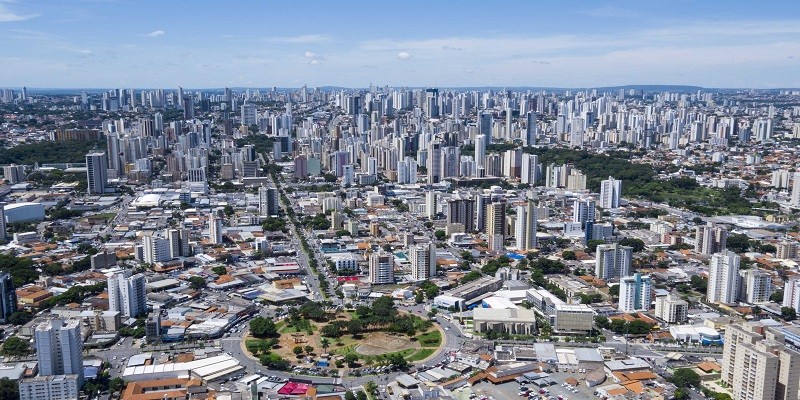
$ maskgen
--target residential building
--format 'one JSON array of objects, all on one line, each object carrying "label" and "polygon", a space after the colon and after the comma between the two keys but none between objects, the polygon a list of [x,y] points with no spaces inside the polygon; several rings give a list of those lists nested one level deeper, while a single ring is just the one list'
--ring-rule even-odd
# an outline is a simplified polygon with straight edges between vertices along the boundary
[{"label": "residential building", "polygon": [[664,321],[671,324],[681,324],[687,322],[688,312],[688,302],[673,294],[669,293],[665,295],[656,295],[655,304],[655,316]]},{"label": "residential building", "polygon": [[739,279],[738,300],[746,302],[751,304],[768,302],[772,293],[772,282],[771,275],[765,271],[757,268],[739,271]]},{"label": "residential building", "polygon": [[529,251],[535,249],[538,245],[537,237],[538,223],[538,215],[534,202],[529,200],[525,205],[518,206],[516,210],[516,223],[515,236],[517,249],[521,251]]},{"label": "residential building", "polygon": [[798,254],[798,244],[794,242],[782,242],[777,244],[776,249],[776,258],[786,260],[793,259],[797,258]]},{"label": "residential building", "polygon": [[38,361],[39,377],[30,379],[24,379],[20,381],[20,399],[36,399],[61,400],[76,399],[79,389],[83,383],[83,343],[80,328],[80,321],[76,320],[63,321],[57,318],[37,325],[34,332],[36,351]]},{"label": "residential building", "polygon": [[628,246],[623,246],[616,243],[611,244],[598,245],[596,249],[596,255],[595,276],[601,279],[606,280],[627,276],[630,274],[632,260],[633,248]]},{"label": "residential building", "polygon": [[622,188],[622,181],[609,176],[609,179],[601,181],[600,202],[600,206],[604,209],[614,209],[619,208]]},{"label": "residential building", "polygon": [[273,187],[260,186],[258,191],[259,199],[259,216],[271,216],[280,214],[279,197],[277,188]]},{"label": "residential building", "polygon": [[213,209],[209,217],[209,239],[211,244],[223,244],[223,229],[222,225],[223,219],[223,214],[221,209]]},{"label": "residential building", "polygon": [[619,297],[619,302],[618,309],[627,313],[633,313],[639,311],[648,311],[650,306],[652,293],[652,282],[650,276],[642,276],[639,272],[631,276],[625,277],[620,280]]},{"label": "residential building", "polygon": [[726,326],[723,351],[721,381],[731,387],[734,400],[796,400],[798,396],[798,382],[800,382],[800,368],[797,367],[800,362],[800,353],[786,346],[784,335],[776,329],[764,325],[757,321]]},{"label": "residential building", "polygon": [[131,270],[124,270],[108,277],[107,282],[108,286],[109,306],[109,310],[121,312],[124,317],[134,318],[146,312],[147,307],[146,302],[145,278],[143,274],[138,274],[132,275]]},{"label": "residential building", "polygon": [[704,255],[710,255],[724,251],[726,247],[728,231],[723,227],[710,222],[705,225],[698,226],[696,229],[696,237],[695,252]]},{"label": "residential building", "polygon": [[369,282],[373,284],[394,284],[394,257],[392,253],[383,251],[371,253],[369,260]]},{"label": "residential building", "polygon": [[428,243],[411,246],[408,253],[411,266],[411,274],[413,280],[418,281],[426,280],[436,275],[436,247],[434,243],[428,241]]},{"label": "residential building", "polygon": [[740,257],[732,251],[727,250],[723,252],[713,254],[710,262],[709,271],[709,276],[706,300],[712,303],[717,303],[730,304],[735,303],[738,296],[739,280],[739,273]]},{"label": "residential building", "polygon": [[86,161],[87,171],[88,193],[91,194],[102,194],[105,192],[108,179],[108,163],[106,153],[100,152],[94,152],[86,155],[85,159]]},{"label": "residential building", "polygon": [[144,262],[152,265],[156,263],[170,260],[172,258],[170,252],[170,243],[168,240],[161,237],[150,234],[146,234],[142,237],[143,245],[143,260]]},{"label": "residential building", "polygon": [[782,307],[788,307],[793,308],[797,311],[800,310],[800,276],[795,275],[787,280],[784,284]]},{"label": "residential building", "polygon": [[452,224],[456,223],[463,224],[465,232],[471,232],[475,231],[475,203],[473,199],[457,196],[456,197],[448,201],[447,223]]}]

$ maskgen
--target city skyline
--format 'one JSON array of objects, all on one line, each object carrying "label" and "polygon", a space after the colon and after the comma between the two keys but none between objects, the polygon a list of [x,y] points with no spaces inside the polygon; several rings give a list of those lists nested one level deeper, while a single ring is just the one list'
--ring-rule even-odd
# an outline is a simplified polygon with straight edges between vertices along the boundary
[{"label": "city skyline", "polygon": [[[235,4],[198,3],[186,10],[183,3],[100,1],[68,2],[0,2],[0,29],[7,41],[2,59],[6,69],[0,76],[0,86],[51,88],[152,87],[278,87],[323,86],[366,87],[370,84],[397,86],[481,87],[490,86],[579,88],[625,85],[691,85],[720,88],[779,88],[800,86],[800,80],[793,72],[800,64],[800,22],[786,18],[800,7],[782,4],[780,8],[737,2],[718,10],[713,4],[690,2],[643,4],[628,2],[511,3],[492,8],[477,2],[452,4],[407,2],[402,5],[351,2],[343,5],[323,2],[281,3],[242,2]],[[248,20],[249,15],[264,18]]]}]

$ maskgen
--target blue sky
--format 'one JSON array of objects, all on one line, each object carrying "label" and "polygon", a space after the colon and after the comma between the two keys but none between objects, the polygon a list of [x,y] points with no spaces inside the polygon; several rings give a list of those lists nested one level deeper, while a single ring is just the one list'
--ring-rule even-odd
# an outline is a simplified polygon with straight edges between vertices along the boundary
[{"label": "blue sky", "polygon": [[333,85],[364,87],[371,84],[395,86],[517,86],[584,87],[632,84],[684,84],[711,87],[800,87],[800,2],[712,1],[414,1],[292,1],[0,0],[0,87],[175,87],[272,86],[287,87]]}]

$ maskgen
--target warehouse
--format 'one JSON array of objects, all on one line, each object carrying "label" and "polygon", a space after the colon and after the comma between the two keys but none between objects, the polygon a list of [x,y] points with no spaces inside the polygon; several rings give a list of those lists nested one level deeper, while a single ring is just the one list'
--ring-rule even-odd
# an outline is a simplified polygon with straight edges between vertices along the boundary
[{"label": "warehouse", "polygon": [[45,219],[45,212],[44,205],[40,203],[31,203],[27,202],[25,203],[19,203],[9,204],[4,206],[4,211],[6,222],[10,224],[22,222],[35,221],[40,221]]}]

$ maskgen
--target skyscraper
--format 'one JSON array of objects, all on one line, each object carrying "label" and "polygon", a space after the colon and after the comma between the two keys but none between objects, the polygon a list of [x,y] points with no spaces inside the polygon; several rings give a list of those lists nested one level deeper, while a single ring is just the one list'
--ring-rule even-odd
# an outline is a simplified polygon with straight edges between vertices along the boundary
[{"label": "skyscraper", "polygon": [[619,207],[622,188],[621,181],[609,176],[609,179],[601,181],[600,202],[600,206],[605,209],[615,209]]},{"label": "skyscraper", "polygon": [[169,243],[169,254],[171,258],[187,257],[191,255],[191,250],[189,242],[189,229],[167,229],[167,240]]},{"label": "skyscraper", "polygon": [[796,207],[800,207],[800,172],[794,172],[792,180],[792,188],[791,193],[790,204]]},{"label": "skyscraper", "polygon": [[726,247],[728,233],[726,229],[711,222],[696,228],[696,238],[695,251],[700,254],[709,255],[724,251]]},{"label": "skyscraper", "polygon": [[537,114],[533,111],[529,111],[526,116],[526,134],[525,139],[523,144],[526,146],[535,146],[537,143],[538,130],[537,121]]},{"label": "skyscraper", "polygon": [[632,262],[633,247],[622,246],[617,243],[610,244],[598,245],[596,249],[596,254],[595,277],[606,280],[630,275],[630,271]]},{"label": "skyscraper", "polygon": [[625,277],[620,280],[619,297],[618,309],[627,313],[633,313],[639,311],[648,311],[650,306],[652,293],[652,282],[649,275],[643,276],[638,272],[632,276]]},{"label": "skyscraper", "polygon": [[427,170],[428,184],[440,183],[441,179],[441,166],[442,162],[441,143],[437,141],[432,141],[428,143],[427,154]]},{"label": "skyscraper", "polygon": [[475,137],[475,162],[476,166],[475,177],[481,177],[485,176],[485,163],[487,144],[487,136],[480,134]]},{"label": "skyscraper", "polygon": [[106,157],[106,153],[98,152],[94,152],[86,155],[88,189],[88,194],[103,194],[105,191],[108,178],[107,167],[108,169],[108,162]]},{"label": "skyscraper", "polygon": [[394,284],[394,258],[392,253],[383,251],[371,253],[369,261],[369,281],[373,284]]},{"label": "skyscraper", "polygon": [[458,223],[464,225],[465,232],[471,232],[475,231],[475,202],[471,199],[458,196],[448,201],[448,206],[447,223],[450,224]]},{"label": "skyscraper", "polygon": [[212,244],[223,244],[223,229],[222,225],[223,219],[222,209],[213,209],[209,217],[209,239]]},{"label": "skyscraper", "polygon": [[411,268],[412,280],[419,281],[426,280],[436,275],[436,247],[434,243],[429,242],[427,243],[411,246],[409,250],[409,257]]},{"label": "skyscraper", "polygon": [[596,217],[596,205],[594,200],[584,200],[582,201],[576,200],[573,206],[573,217],[572,222],[576,223],[580,223],[584,226],[588,222],[594,222]]},{"label": "skyscraper", "polygon": [[7,323],[10,315],[17,311],[17,298],[12,278],[9,272],[0,272],[0,322]]},{"label": "skyscraper", "polygon": [[537,236],[536,236],[538,228],[538,217],[536,208],[533,202],[529,200],[525,205],[517,206],[516,212],[517,216],[515,234],[517,249],[521,251],[526,251],[534,249],[538,246]]},{"label": "skyscraper", "polygon": [[261,186],[259,188],[258,195],[259,193],[259,216],[270,216],[279,214],[279,198],[277,188],[271,186],[269,187]]},{"label": "skyscraper", "polygon": [[709,271],[709,276],[707,290],[707,301],[711,303],[717,303],[730,304],[736,302],[739,285],[739,272],[740,258],[736,253],[726,250],[722,252],[713,254],[710,262]]},{"label": "skyscraper", "polygon": [[134,318],[146,312],[147,305],[146,304],[145,277],[141,274],[132,275],[130,270],[125,270],[110,276],[107,278],[109,301],[109,310],[114,311],[119,311],[124,317]]}]

